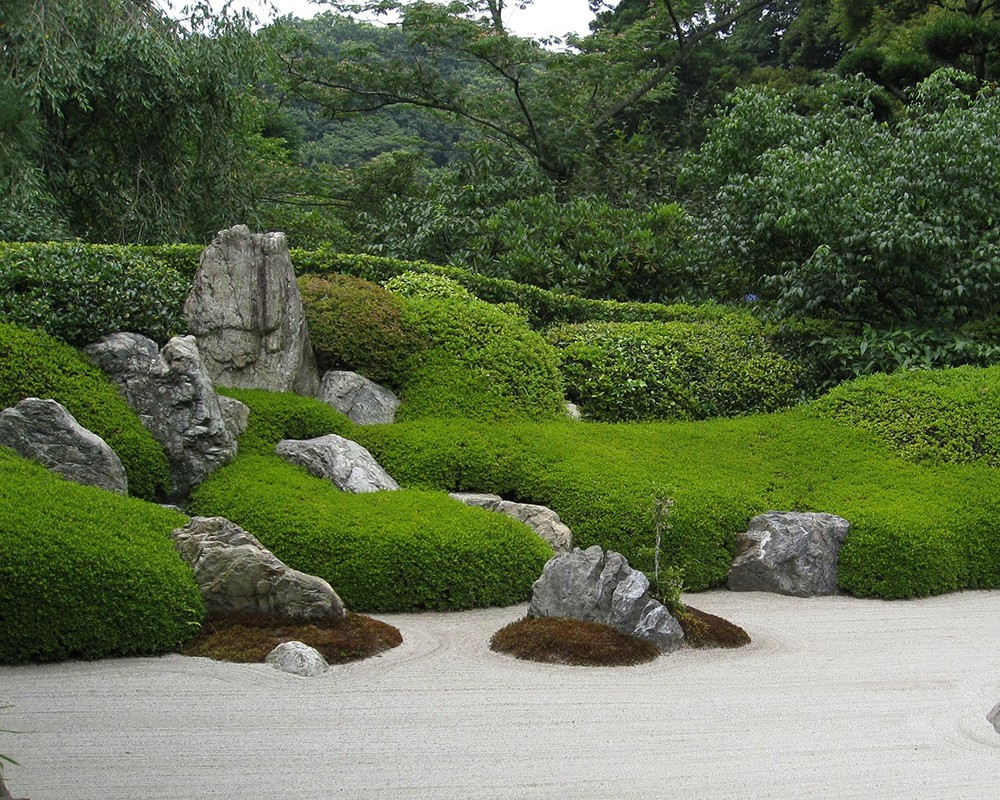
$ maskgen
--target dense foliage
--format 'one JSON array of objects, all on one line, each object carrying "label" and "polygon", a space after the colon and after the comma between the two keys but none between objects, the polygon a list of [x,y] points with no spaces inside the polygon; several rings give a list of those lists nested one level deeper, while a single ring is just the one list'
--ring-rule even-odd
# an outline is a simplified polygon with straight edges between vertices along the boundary
[{"label": "dense foliage", "polygon": [[172,651],[196,632],[205,609],[192,573],[175,552],[169,531],[185,524],[185,517],[175,511],[71,483],[0,448],[0,609],[0,663],[161,654]]},{"label": "dense foliage", "polygon": [[81,425],[102,437],[119,456],[127,473],[130,495],[152,500],[164,494],[170,482],[166,457],[161,447],[145,428],[105,375],[71,347],[40,332],[25,330],[0,322],[0,409],[12,406],[26,397],[52,398],[64,405]]}]

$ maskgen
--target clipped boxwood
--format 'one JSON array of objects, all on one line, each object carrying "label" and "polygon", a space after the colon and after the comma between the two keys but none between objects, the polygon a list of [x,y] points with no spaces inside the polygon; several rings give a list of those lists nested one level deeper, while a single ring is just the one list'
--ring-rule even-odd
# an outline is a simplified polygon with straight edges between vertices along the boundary
[{"label": "clipped boxwood", "polygon": [[411,361],[408,377],[401,391],[403,402],[398,419],[412,419],[418,416],[455,416],[455,396],[465,395],[464,412],[477,419],[492,419],[514,417],[537,419],[554,418],[563,413],[564,394],[557,351],[519,319],[484,301],[414,297],[405,299],[403,323],[430,344],[429,349]]},{"label": "clipped boxwood", "polygon": [[167,459],[160,445],[141,424],[138,418],[104,374],[75,349],[40,332],[26,330],[0,322],[0,409],[12,406],[26,397],[52,398],[65,406],[81,425],[102,437],[121,459],[128,478],[130,495],[152,500],[164,494],[169,486],[169,471]]},{"label": "clipped boxwood", "polygon": [[158,654],[171,651],[197,631],[205,609],[191,570],[183,563],[173,547],[169,531],[186,523],[186,517],[174,511],[70,482],[14,455],[10,450],[0,450],[0,663]]},{"label": "clipped boxwood", "polygon": [[404,326],[402,320],[402,300],[377,284],[349,275],[307,276],[298,278],[311,339],[320,371],[334,369],[355,371],[376,382],[397,389],[402,383],[408,358],[423,346],[420,338]]},{"label": "clipped boxwood", "polygon": [[1000,466],[1000,365],[988,368],[962,367],[938,370],[920,370],[872,376],[842,384],[812,404],[813,409],[819,414],[868,431],[898,453],[911,460],[938,463],[982,463],[995,467]]},{"label": "clipped boxwood", "polygon": [[212,476],[195,491],[188,509],[191,513],[225,516],[245,528],[291,567],[325,578],[353,611],[454,610],[493,605],[508,605],[524,600],[553,550],[525,526],[502,515],[463,506],[440,492],[406,490],[360,494],[345,493],[274,456],[244,455]]},{"label": "clipped boxwood", "polygon": [[182,307],[190,287],[188,278],[152,257],[130,247],[74,243],[0,243],[0,319],[27,327],[39,328],[75,346],[84,346],[110,333],[125,331],[143,334],[161,344],[185,328]]},{"label": "clipped boxwood", "polygon": [[562,349],[563,373],[573,401],[579,404],[589,418],[604,421],[663,419],[697,419],[772,411],[791,405],[797,397],[798,367],[769,348],[761,324],[748,314],[737,314],[713,323],[680,322],[662,323],[594,323],[560,326],[549,332],[549,341]]}]

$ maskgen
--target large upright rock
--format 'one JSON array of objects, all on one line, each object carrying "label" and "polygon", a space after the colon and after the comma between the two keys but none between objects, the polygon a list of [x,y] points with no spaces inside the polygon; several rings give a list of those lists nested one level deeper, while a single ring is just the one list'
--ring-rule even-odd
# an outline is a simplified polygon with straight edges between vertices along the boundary
[{"label": "large upright rock", "polygon": [[498,495],[486,493],[450,493],[451,497],[467,505],[482,508],[509,516],[528,526],[540,537],[550,544],[557,555],[571,552],[573,548],[573,538],[571,529],[563,523],[557,513],[542,505],[519,503],[505,500]]},{"label": "large upright rock", "polygon": [[354,372],[331,370],[324,374],[317,398],[344,414],[355,423],[361,425],[388,424],[394,422],[396,413],[401,401],[392,391]]},{"label": "large upright rock", "polygon": [[160,350],[152,340],[137,334],[118,333],[112,334],[85,348],[86,352],[117,385],[142,423],[164,448],[170,465],[173,496],[183,497],[215,469],[234,458],[237,447],[236,440],[227,426],[214,388],[202,365],[194,336],[174,337]]},{"label": "large upright rock", "polygon": [[209,611],[273,614],[297,621],[339,620],[347,614],[340,598],[325,580],[289,568],[268,550],[253,536],[229,520],[219,517],[193,517],[187,526],[173,531],[175,546],[192,570]]},{"label": "large upright rock", "polygon": [[735,560],[728,577],[728,587],[735,591],[766,591],[801,597],[837,594],[837,561],[841,546],[851,527],[847,520],[830,514],[773,511],[754,517],[750,522],[747,532],[740,537],[740,553]]},{"label": "large upright rock", "polygon": [[312,475],[329,481],[344,491],[354,493],[367,493],[386,490],[399,490],[399,485],[377,462],[367,449],[355,442],[335,434],[307,440],[282,440],[276,445],[275,453],[290,463],[304,468]]},{"label": "large upright rock", "polygon": [[0,446],[7,447],[76,483],[94,486],[120,494],[127,494],[127,477],[119,457],[103,439],[79,425],[75,418],[56,400],[31,397],[23,400],[0,413]]},{"label": "large upright rock", "polygon": [[252,234],[244,224],[220,232],[200,257],[200,265],[184,307],[190,331],[197,339],[204,363],[213,381],[224,386],[293,392],[314,397],[319,387],[319,379],[302,303],[284,235],[280,233]]},{"label": "large upright rock", "polygon": [[683,645],[683,630],[664,605],[650,596],[648,580],[642,572],[632,569],[624,557],[613,551],[604,552],[598,545],[584,551],[577,547],[570,553],[553,558],[545,565],[542,576],[534,583],[528,612],[529,616],[563,617],[603,623],[619,631],[652,642],[664,652],[671,652]]}]

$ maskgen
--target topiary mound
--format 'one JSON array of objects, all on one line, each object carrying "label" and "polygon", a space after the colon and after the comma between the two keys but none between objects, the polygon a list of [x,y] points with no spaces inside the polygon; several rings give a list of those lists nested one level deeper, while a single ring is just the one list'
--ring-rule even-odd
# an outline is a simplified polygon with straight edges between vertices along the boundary
[{"label": "topiary mound", "polygon": [[593,323],[557,326],[548,335],[548,340],[562,350],[562,370],[572,399],[592,419],[611,422],[662,419],[702,419],[772,411],[792,405],[798,395],[797,385],[800,369],[770,348],[760,323],[748,315],[737,314],[711,322]]},{"label": "topiary mound", "polygon": [[102,437],[120,457],[127,474],[130,494],[149,500],[164,495],[169,485],[169,467],[163,450],[103,373],[75,349],[43,333],[0,323],[0,409],[12,406],[26,397],[52,398],[65,406],[81,425]]},{"label": "topiary mound", "polygon": [[339,369],[358,372],[373,381],[395,388],[400,386],[404,377],[408,358],[423,347],[422,340],[402,323],[402,301],[392,293],[373,283],[350,275],[308,276],[298,278],[311,339],[320,370]]},{"label": "topiary mound", "polygon": [[186,518],[175,511],[70,482],[12,454],[10,450],[0,450],[0,663],[158,654],[171,651],[196,632],[205,609],[192,573],[173,548],[170,531],[185,524]]},{"label": "topiary mound", "polygon": [[341,620],[323,622],[301,623],[270,615],[238,613],[226,614],[214,613],[205,618],[200,634],[181,648],[181,654],[239,663],[262,663],[273,649],[284,642],[299,641],[318,650],[329,664],[340,664],[375,656],[402,643],[402,635],[395,627],[370,617],[351,613]]},{"label": "topiary mound", "polygon": [[963,367],[938,370],[919,370],[867,377],[843,384],[812,404],[812,408],[819,414],[872,433],[882,442],[907,459],[931,463],[981,463],[994,467],[1000,466],[1000,365],[988,368]]},{"label": "topiary mound", "polygon": [[491,650],[530,661],[579,666],[629,666],[649,662],[661,653],[654,644],[622,633],[604,624],[567,618],[545,617],[525,617],[506,626],[494,634],[490,643]]},{"label": "topiary mound", "polygon": [[509,418],[536,419],[556,418],[563,413],[564,393],[557,351],[520,319],[488,303],[474,299],[465,300],[415,297],[407,299],[403,313],[404,323],[430,344],[430,349],[411,361],[408,377],[401,390],[402,404],[397,419],[461,416],[481,420]]}]

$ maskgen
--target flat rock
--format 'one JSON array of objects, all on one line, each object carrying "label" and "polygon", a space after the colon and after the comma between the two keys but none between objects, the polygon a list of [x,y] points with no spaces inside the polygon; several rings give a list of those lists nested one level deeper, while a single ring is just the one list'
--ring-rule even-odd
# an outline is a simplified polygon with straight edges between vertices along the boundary
[{"label": "flat rock", "polygon": [[747,532],[740,537],[740,554],[735,560],[728,577],[728,587],[735,591],[766,591],[801,597],[837,594],[837,560],[841,546],[850,529],[849,521],[830,514],[774,511],[754,517],[750,522]]},{"label": "flat rock", "polygon": [[265,662],[284,672],[306,677],[317,677],[329,671],[329,665],[320,653],[315,649],[299,641],[282,642],[267,655]]},{"label": "flat rock", "polygon": [[509,516],[525,524],[552,546],[557,555],[570,552],[573,548],[573,537],[571,529],[563,523],[557,513],[542,505],[519,503],[505,500],[498,495],[485,493],[450,493],[451,497],[467,505],[479,507]]},{"label": "flat rock", "polygon": [[244,224],[219,232],[202,254],[184,310],[191,332],[197,339],[205,366],[213,381],[224,386],[255,388],[314,396],[319,388],[319,378],[302,303],[284,233],[253,234]]},{"label": "flat rock", "polygon": [[273,614],[297,621],[309,622],[342,619],[347,613],[340,598],[325,580],[290,568],[271,553],[252,535],[231,521],[220,517],[192,517],[188,525],[172,532],[175,545],[184,560],[194,570],[195,578],[209,611]]},{"label": "flat rock", "polygon": [[398,483],[376,462],[367,449],[355,442],[335,434],[307,440],[281,440],[274,451],[288,462],[304,468],[312,475],[329,481],[345,492],[362,493],[400,489]]},{"label": "flat rock", "polygon": [[32,460],[74,482],[97,487],[119,494],[127,494],[127,477],[120,458],[103,439],[80,425],[69,411],[55,400],[30,397],[22,400],[13,407],[0,411],[0,446],[10,448],[23,457]]},{"label": "flat rock", "polygon": [[358,425],[389,424],[395,422],[395,415],[401,401],[392,391],[354,372],[332,370],[324,374],[318,395],[318,399],[338,410]]},{"label": "flat rock", "polygon": [[554,557],[545,565],[542,576],[534,583],[528,616],[563,617],[603,623],[621,632],[652,642],[663,652],[669,653],[682,646],[684,639],[683,630],[665,606],[650,596],[648,580],[642,572],[632,569],[624,557],[613,551],[604,552],[598,545],[584,551],[577,547],[570,553]]}]

